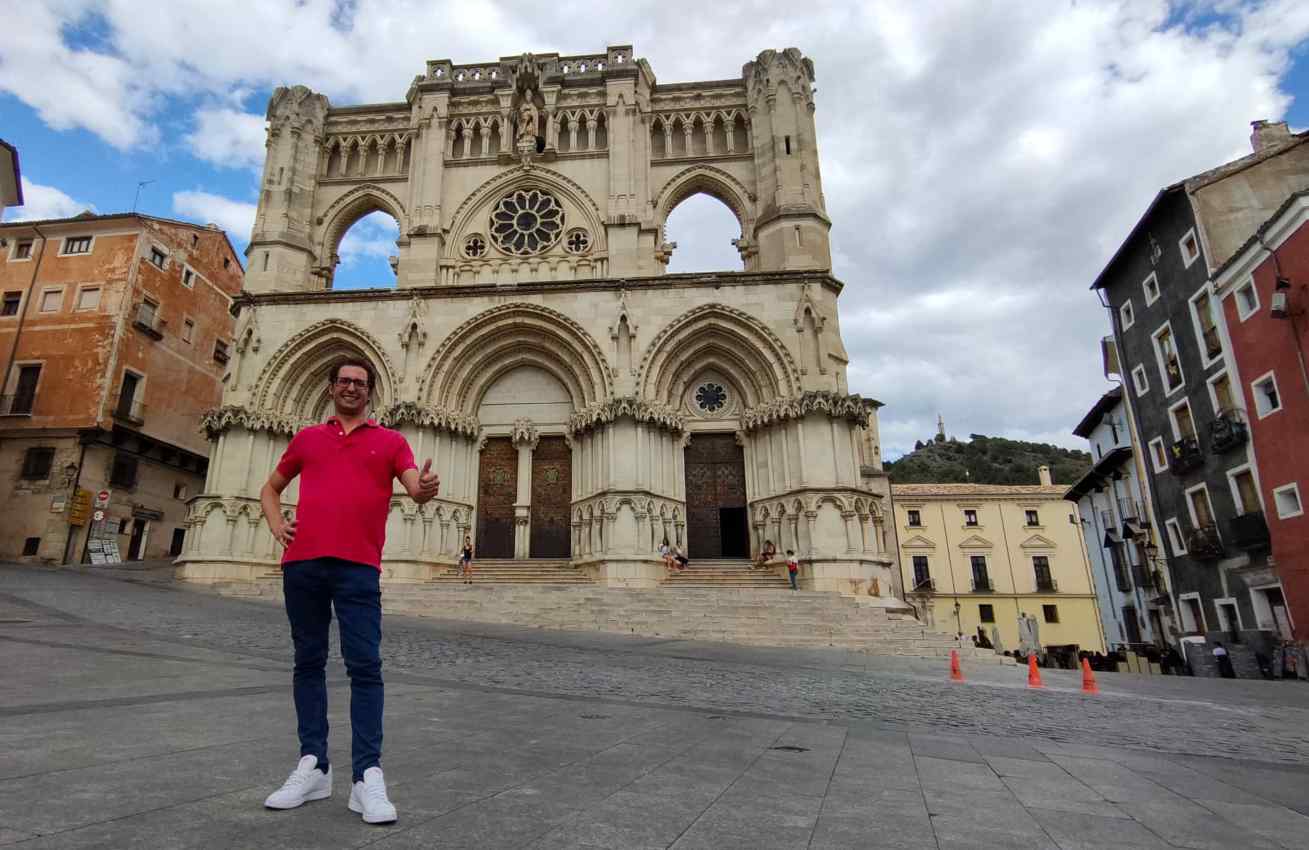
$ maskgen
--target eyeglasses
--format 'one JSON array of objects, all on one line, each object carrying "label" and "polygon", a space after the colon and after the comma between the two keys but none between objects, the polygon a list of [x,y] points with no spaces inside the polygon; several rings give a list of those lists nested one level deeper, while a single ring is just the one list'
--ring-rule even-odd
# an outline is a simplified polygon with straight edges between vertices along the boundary
[{"label": "eyeglasses", "polygon": [[345,389],[352,387],[352,386],[361,389],[368,389],[370,382],[366,379],[355,379],[342,377],[335,380],[335,385],[340,388]]}]

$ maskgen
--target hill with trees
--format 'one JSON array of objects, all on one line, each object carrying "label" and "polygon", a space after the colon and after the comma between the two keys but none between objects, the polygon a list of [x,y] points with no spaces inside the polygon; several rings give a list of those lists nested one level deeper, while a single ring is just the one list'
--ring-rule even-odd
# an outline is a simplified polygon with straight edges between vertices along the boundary
[{"label": "hill with trees", "polygon": [[885,468],[893,483],[967,483],[1004,485],[1039,484],[1038,466],[1049,465],[1055,484],[1072,485],[1089,470],[1093,462],[1090,453],[1062,448],[1054,445],[1021,441],[971,434],[967,443],[939,434],[930,440],[916,442],[914,451],[893,462],[886,463]]}]

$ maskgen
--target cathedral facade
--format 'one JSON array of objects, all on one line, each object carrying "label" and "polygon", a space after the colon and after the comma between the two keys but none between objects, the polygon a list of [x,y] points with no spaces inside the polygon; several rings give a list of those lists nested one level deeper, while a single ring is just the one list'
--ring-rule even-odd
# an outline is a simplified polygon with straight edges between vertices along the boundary
[{"label": "cathedral facade", "polygon": [[[401,101],[339,108],[303,86],[276,89],[268,108],[267,155],[222,406],[204,416],[212,456],[204,492],[192,500],[179,574],[193,581],[256,579],[274,574],[280,553],[260,516],[258,491],[296,430],[328,416],[327,370],[343,354],[363,356],[375,365],[374,416],[405,434],[420,461],[430,457],[442,479],[441,497],[421,507],[397,494],[392,504],[383,564],[385,582],[422,582],[453,564],[465,535],[473,537],[478,558],[551,559],[608,586],[650,588],[663,581],[660,541],[680,545],[692,559],[751,558],[768,540],[802,558],[801,588],[894,598],[900,589],[886,526],[888,491],[878,449],[876,402],[849,393],[836,302],[843,286],[833,275],[813,116],[813,64],[796,49],[762,52],[733,80],[662,84],[627,45],[589,56],[523,55],[467,66],[431,60]],[[675,246],[666,239],[664,223],[679,203],[700,192],[721,200],[740,221],[740,273],[665,274]],[[394,289],[335,291],[332,285],[341,239],[355,221],[380,210],[400,223]],[[288,515],[298,499],[294,482],[284,495]]]}]

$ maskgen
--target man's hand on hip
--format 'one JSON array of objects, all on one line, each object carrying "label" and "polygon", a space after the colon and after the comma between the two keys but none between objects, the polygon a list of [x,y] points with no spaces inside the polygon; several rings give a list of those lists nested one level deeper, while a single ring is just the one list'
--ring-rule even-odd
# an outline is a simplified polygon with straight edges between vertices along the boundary
[{"label": "man's hand on hip", "polygon": [[296,531],[297,521],[294,519],[282,522],[277,528],[272,530],[273,535],[284,548],[289,548],[294,539]]}]

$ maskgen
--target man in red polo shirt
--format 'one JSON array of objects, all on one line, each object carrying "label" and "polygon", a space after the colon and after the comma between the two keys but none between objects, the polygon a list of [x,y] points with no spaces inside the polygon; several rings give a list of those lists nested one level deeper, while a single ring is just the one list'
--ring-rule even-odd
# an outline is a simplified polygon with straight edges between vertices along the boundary
[{"label": "man in red polo shirt", "polygon": [[[296,434],[261,493],[262,512],[274,535],[285,548],[282,565],[285,602],[295,650],[293,685],[301,758],[285,784],[265,800],[267,808],[287,809],[331,795],[332,774],[327,752],[328,725],[325,669],[333,607],[339,622],[341,650],[351,685],[352,789],[348,807],[370,823],[391,823],[398,817],[388,797],[380,764],[382,737],[383,693],[380,652],[381,622],[380,563],[394,479],[398,478],[409,496],[422,505],[440,490],[429,459],[420,473],[405,437],[366,416],[374,378],[371,363],[350,357],[336,363],[328,378],[336,415]],[[297,474],[301,478],[295,519],[287,520],[281,514],[281,493]]]}]

